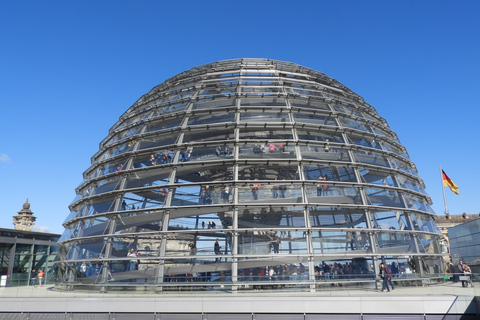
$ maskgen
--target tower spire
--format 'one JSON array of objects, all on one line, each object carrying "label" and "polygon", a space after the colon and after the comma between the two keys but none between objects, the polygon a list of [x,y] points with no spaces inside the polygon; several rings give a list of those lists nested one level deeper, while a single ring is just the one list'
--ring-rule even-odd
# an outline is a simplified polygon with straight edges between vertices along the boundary
[{"label": "tower spire", "polygon": [[19,211],[17,215],[13,216],[14,223],[13,221],[14,227],[15,230],[32,231],[32,229],[35,223],[36,217],[33,216],[33,212],[30,209],[30,204],[28,201],[28,197],[23,205],[23,208]]}]

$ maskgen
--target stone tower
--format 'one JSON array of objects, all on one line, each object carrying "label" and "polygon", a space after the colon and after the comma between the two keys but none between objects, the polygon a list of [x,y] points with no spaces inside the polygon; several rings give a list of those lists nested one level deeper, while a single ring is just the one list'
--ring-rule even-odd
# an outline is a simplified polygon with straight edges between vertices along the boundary
[{"label": "stone tower", "polygon": [[35,223],[36,217],[33,216],[33,212],[30,209],[30,204],[27,199],[23,206],[22,210],[20,210],[16,216],[13,216],[14,221],[13,223],[15,227],[14,230],[32,231],[32,229]]}]

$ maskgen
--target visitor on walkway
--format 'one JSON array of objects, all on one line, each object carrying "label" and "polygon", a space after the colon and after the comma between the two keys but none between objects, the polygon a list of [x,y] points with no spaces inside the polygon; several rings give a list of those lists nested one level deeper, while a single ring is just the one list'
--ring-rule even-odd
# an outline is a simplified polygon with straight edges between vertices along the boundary
[{"label": "visitor on walkway", "polygon": [[37,273],[35,269],[33,269],[30,274],[30,286],[35,286],[36,279],[37,277]]}]

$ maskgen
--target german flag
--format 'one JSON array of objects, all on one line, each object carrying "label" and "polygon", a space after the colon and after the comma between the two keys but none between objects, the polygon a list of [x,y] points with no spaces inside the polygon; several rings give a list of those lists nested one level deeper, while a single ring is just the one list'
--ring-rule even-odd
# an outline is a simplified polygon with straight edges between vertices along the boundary
[{"label": "german flag", "polygon": [[446,173],[442,170],[442,176],[443,186],[448,186],[451,190],[454,193],[458,195],[459,195],[459,190],[456,184],[448,177]]}]

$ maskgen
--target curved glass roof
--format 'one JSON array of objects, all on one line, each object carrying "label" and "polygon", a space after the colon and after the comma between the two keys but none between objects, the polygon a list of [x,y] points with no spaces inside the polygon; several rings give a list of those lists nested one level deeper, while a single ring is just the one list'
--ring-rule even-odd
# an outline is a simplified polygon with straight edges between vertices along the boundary
[{"label": "curved glass roof", "polygon": [[111,128],[84,174],[84,180],[76,190],[78,196],[71,205],[61,242],[64,246],[64,279],[69,285],[92,288],[143,286],[156,290],[163,290],[192,280],[200,288],[213,281],[232,290],[248,287],[248,281],[259,280],[266,282],[280,280],[315,290],[330,272],[355,279],[372,276],[378,271],[380,261],[385,261],[405,274],[434,274],[444,271],[438,260],[442,255],[439,240],[441,234],[435,224],[430,198],[424,190],[424,184],[405,148],[383,118],[358,95],[339,82],[317,71],[292,63],[266,59],[235,59],[206,64],[178,74],[152,89],[132,105]]}]

